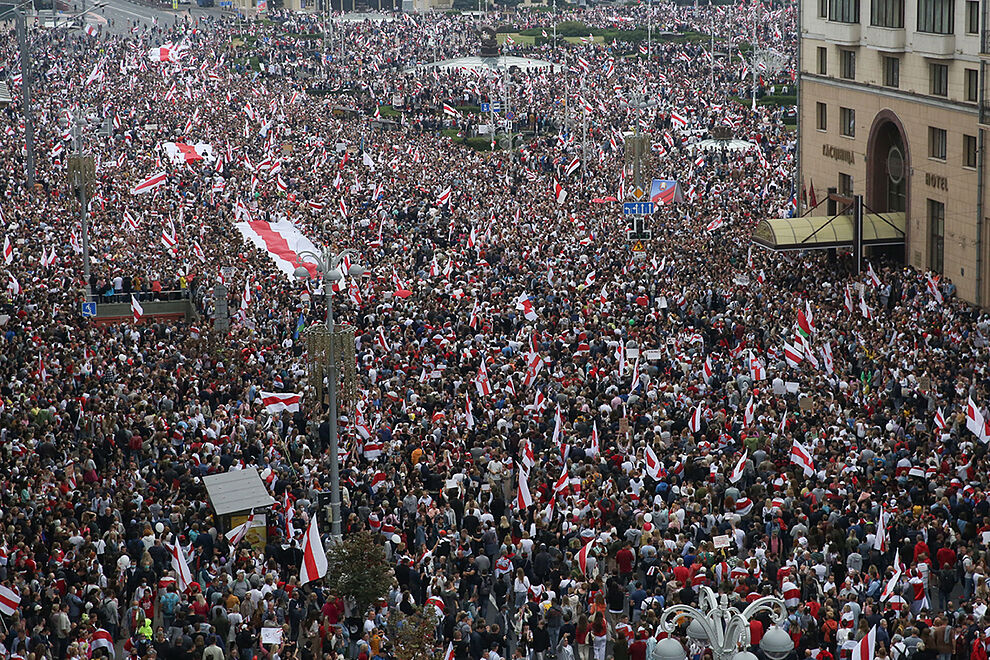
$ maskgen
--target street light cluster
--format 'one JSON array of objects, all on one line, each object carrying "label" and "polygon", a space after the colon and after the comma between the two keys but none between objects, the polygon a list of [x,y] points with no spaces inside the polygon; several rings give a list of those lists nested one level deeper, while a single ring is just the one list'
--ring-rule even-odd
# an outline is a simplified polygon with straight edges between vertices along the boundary
[{"label": "street light cluster", "polygon": [[[711,648],[715,660],[757,660],[757,656],[745,649],[750,646],[750,621],[757,613],[764,612],[771,614],[775,623],[764,634],[759,643],[759,648],[768,660],[786,660],[795,647],[792,639],[779,625],[787,616],[786,604],[780,599],[772,596],[762,597],[754,601],[741,611],[729,605],[725,594],[717,596],[708,586],[701,586],[699,593],[699,608],[681,604],[673,605],[665,609],[660,620],[660,628],[670,635],[688,619],[685,633],[688,638],[699,645]],[[687,654],[683,644],[675,637],[667,637],[657,643],[652,654],[652,660],[686,660]]]}]

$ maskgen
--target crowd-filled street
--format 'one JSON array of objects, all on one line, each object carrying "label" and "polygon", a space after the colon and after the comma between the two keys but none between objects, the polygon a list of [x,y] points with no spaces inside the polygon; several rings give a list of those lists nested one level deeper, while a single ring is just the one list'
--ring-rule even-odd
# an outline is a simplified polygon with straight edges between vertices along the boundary
[{"label": "crowd-filled street", "polygon": [[[755,224],[815,203],[812,182],[795,181],[795,10],[793,4],[648,5],[493,11],[481,18],[441,12],[351,20],[274,10],[258,21],[191,6],[173,12],[112,0],[75,29],[27,29],[28,73],[12,26],[0,35],[0,80],[8,83],[14,102],[0,109],[0,217],[4,262],[0,319],[0,656],[7,658],[388,659],[729,660],[739,648],[766,660],[987,660],[988,617],[990,317],[956,298],[953,284],[872,253],[861,275],[842,251],[775,253],[751,244]],[[309,377],[308,333],[327,317],[325,288],[305,246],[347,257],[329,283],[335,322],[356,332],[354,394],[341,390],[338,429],[343,541],[371,538],[391,569],[371,605],[333,588],[324,553],[336,545],[327,506],[333,446],[324,389]],[[204,478],[255,467],[275,504],[264,511],[263,540],[214,513]],[[744,608],[766,595],[780,604],[751,614],[726,651],[669,606]],[[634,252],[621,205],[654,179],[677,182],[675,198],[643,218],[652,235]],[[480,53],[479,27],[499,28],[499,53],[552,64],[523,68],[427,66]],[[82,209],[69,167],[76,153],[92,156],[96,173],[85,198],[90,279],[84,277]],[[35,185],[29,188],[20,79],[31,82]],[[83,302],[130,305],[125,317],[104,324],[79,313]],[[428,615],[419,656],[409,652],[409,627],[417,615]],[[188,300],[193,319],[157,316],[158,305]],[[647,138],[639,182],[629,153],[640,135]]]}]

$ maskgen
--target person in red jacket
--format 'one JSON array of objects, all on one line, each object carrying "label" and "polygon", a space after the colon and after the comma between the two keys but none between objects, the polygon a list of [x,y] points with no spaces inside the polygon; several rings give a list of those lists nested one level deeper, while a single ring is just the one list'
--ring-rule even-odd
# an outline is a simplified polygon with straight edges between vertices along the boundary
[{"label": "person in red jacket", "polygon": [[623,546],[616,554],[616,562],[618,566],[620,575],[620,579],[623,583],[627,583],[631,578],[635,560],[635,556],[632,550],[630,542],[625,542]]}]

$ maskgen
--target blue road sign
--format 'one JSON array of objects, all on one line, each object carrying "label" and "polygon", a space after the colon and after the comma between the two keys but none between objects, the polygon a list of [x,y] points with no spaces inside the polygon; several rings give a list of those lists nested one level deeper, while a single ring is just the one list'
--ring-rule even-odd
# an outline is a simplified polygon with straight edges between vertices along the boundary
[{"label": "blue road sign", "polygon": [[623,215],[649,215],[654,213],[654,202],[623,202]]},{"label": "blue road sign", "polygon": [[494,112],[501,112],[502,109],[501,102],[494,102],[492,103],[491,104],[491,110]]},{"label": "blue road sign", "polygon": [[506,113],[506,119],[511,120],[513,120],[515,115],[515,113],[511,111],[510,111]]},{"label": "blue road sign", "polygon": [[481,112],[490,112],[491,108],[489,103],[484,102],[480,104],[480,108]]},{"label": "blue road sign", "polygon": [[81,302],[81,316],[85,318],[91,318],[96,317],[97,313],[97,303],[92,301]]}]

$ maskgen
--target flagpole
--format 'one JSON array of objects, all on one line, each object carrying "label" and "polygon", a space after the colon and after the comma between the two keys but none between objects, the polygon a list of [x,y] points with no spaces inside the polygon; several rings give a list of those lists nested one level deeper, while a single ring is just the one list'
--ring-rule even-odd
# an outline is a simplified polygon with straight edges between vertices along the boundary
[{"label": "flagpole", "polygon": [[93,292],[90,286],[91,265],[90,260],[88,229],[87,175],[87,171],[83,165],[83,151],[82,128],[82,109],[80,106],[79,113],[73,126],[73,144],[76,163],[75,179],[74,183],[77,185],[80,205],[84,276],[84,289],[87,293],[87,300],[91,299]]}]

